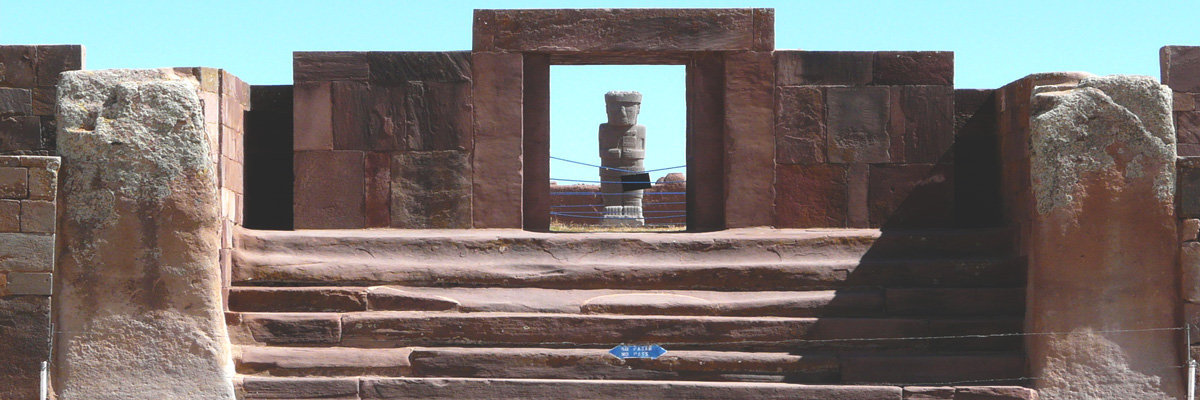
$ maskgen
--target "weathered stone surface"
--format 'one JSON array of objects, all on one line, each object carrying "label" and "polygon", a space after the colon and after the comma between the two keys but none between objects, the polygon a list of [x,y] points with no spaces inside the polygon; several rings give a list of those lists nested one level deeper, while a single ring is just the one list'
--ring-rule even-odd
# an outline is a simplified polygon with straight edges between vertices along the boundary
[{"label": "weathered stone surface", "polygon": [[0,270],[39,271],[51,271],[54,264],[54,235],[35,235],[16,233],[0,233]]},{"label": "weathered stone surface", "polygon": [[[381,136],[385,132],[372,131],[371,125],[372,116],[380,112],[372,107],[387,107],[393,109],[400,106],[395,99],[381,98],[377,99],[373,97],[370,86],[364,82],[346,81],[336,81],[331,84],[332,121],[333,146],[334,150],[362,150],[371,148],[370,144],[383,144],[390,140],[394,140],[394,136]],[[381,90],[376,92],[381,96],[391,94]],[[394,148],[394,144],[389,147],[384,147],[379,149]],[[381,100],[378,105],[373,100]]]},{"label": "weathered stone surface", "polygon": [[907,386],[903,390],[903,400],[954,400],[955,388],[953,387],[908,386]]},{"label": "weathered stone surface", "polygon": [[246,377],[241,386],[246,395],[246,399],[359,399],[359,378],[327,378],[323,377],[282,379],[261,377]]},{"label": "weathered stone surface", "polygon": [[84,64],[84,48],[80,45],[38,45],[37,50],[37,64],[36,68],[37,78],[37,84],[44,87],[58,85],[60,73],[82,69]]},{"label": "weathered stone surface", "polygon": [[7,292],[12,295],[35,295],[48,296],[52,294],[53,280],[52,274],[48,272],[9,272],[7,275]]},{"label": "weathered stone surface", "polygon": [[42,142],[41,119],[36,116],[11,116],[7,117],[0,117],[0,153],[15,152],[42,149]]},{"label": "weathered stone surface", "polygon": [[1184,112],[1178,112],[1174,113],[1176,129],[1177,131],[1176,137],[1180,144],[1200,144],[1200,111],[1186,111]]},{"label": "weathered stone surface", "polygon": [[1180,264],[1182,272],[1182,294],[1185,301],[1196,303],[1200,303],[1200,242],[1187,242],[1180,245]]},{"label": "weathered stone surface", "polygon": [[777,167],[776,197],[774,206],[776,210],[776,228],[787,228],[842,227],[846,224],[847,213],[846,168],[837,165],[820,164],[811,166],[795,165],[781,165]]},{"label": "weathered stone surface", "polygon": [[0,199],[0,232],[20,232],[20,200],[14,200]]},{"label": "weathered stone surface", "polygon": [[[262,347],[254,346],[243,346],[237,355],[238,373],[277,376],[337,376],[360,375],[391,376],[411,376],[411,366],[409,360],[412,349],[408,348],[384,349],[360,349],[339,347],[321,348]],[[311,396],[315,393],[297,393]]]},{"label": "weathered stone surface", "polygon": [[826,150],[826,132],[824,98],[820,89],[810,87],[782,86],[776,89],[775,118],[776,162],[783,164],[817,164],[825,162]]},{"label": "weathered stone surface", "polygon": [[954,89],[950,86],[905,86],[893,89],[889,133],[891,137],[892,161],[914,163],[933,163],[952,160],[951,147],[955,141],[954,117],[955,113]]},{"label": "weathered stone surface", "polygon": [[392,154],[385,152],[366,152],[364,156],[364,173],[365,177],[364,188],[364,223],[366,227],[389,227],[391,218],[390,213],[391,191],[391,164]]},{"label": "weathered stone surface", "polygon": [[31,88],[36,86],[36,47],[25,45],[5,45],[0,47],[0,86],[8,87]]},{"label": "weathered stone surface", "polygon": [[374,83],[405,83],[413,81],[452,82],[471,82],[471,51],[453,51],[451,52],[366,52],[361,55],[368,61],[370,81]]},{"label": "weathered stone surface", "polygon": [[28,169],[21,167],[0,167],[0,198],[13,199],[24,199],[28,197]]},{"label": "weathered stone surface", "polygon": [[269,344],[334,344],[339,343],[341,336],[341,320],[338,313],[286,313],[284,314],[249,314],[243,315],[239,328],[243,329],[257,342]]},{"label": "weathered stone surface", "polygon": [[1160,49],[1161,76],[1163,83],[1175,91],[1184,92],[1200,92],[1200,46],[1165,46]]},{"label": "weathered stone surface", "polygon": [[472,148],[471,139],[471,131],[473,127],[473,113],[470,84],[462,82],[449,82],[428,81],[424,82],[410,82],[405,86],[404,99],[404,145],[407,150],[468,150]]},{"label": "weathered stone surface", "polygon": [[311,288],[272,288],[240,287],[231,289],[229,293],[229,307],[230,311],[249,312],[314,312],[337,311],[366,311],[366,291],[348,288],[323,287]]},{"label": "weathered stone surface", "polygon": [[839,85],[860,86],[872,83],[875,52],[827,51],[775,51],[777,81],[778,85]]},{"label": "weathered stone surface", "polygon": [[472,228],[520,228],[524,224],[522,201],[523,170],[522,158],[515,155],[523,154],[523,62],[521,54],[503,53],[485,53],[475,52],[473,56],[473,84],[475,150],[472,157]]},{"label": "weathered stone surface", "polygon": [[1196,241],[1200,235],[1200,219],[1185,219],[1180,222],[1179,234],[1181,242]]},{"label": "weathered stone surface", "polygon": [[1077,84],[1039,90],[1033,98],[1029,148],[1034,209],[1030,216],[1028,332],[1066,332],[1070,334],[1031,337],[1026,340],[1033,376],[1043,377],[1033,383],[1044,399],[1107,398],[1176,399],[1183,397],[1181,374],[1166,366],[1181,365],[1176,331],[1157,331],[1131,335],[1104,334],[1103,330],[1170,328],[1181,326],[1177,313],[1162,313],[1180,307],[1177,265],[1178,240],[1174,210],[1175,146],[1171,118],[1170,90],[1150,77],[1112,76],[1084,78]]},{"label": "weathered stone surface", "polygon": [[404,310],[441,311],[454,309],[459,306],[459,302],[443,296],[412,292],[390,287],[379,287],[370,289],[367,295],[370,309],[375,310]]},{"label": "weathered stone surface", "polygon": [[307,150],[333,150],[333,141],[331,87],[331,82],[303,82],[297,81],[293,87],[294,129],[293,149],[298,151]]},{"label": "weathered stone surface", "polygon": [[1193,93],[1181,92],[1173,92],[1173,109],[1175,112],[1186,111],[1193,111],[1196,107],[1195,95]]},{"label": "weathered stone surface", "polygon": [[51,347],[50,325],[50,296],[18,296],[16,297],[0,297],[0,339],[0,359],[4,360],[0,365],[0,381],[5,383],[0,385],[0,398],[9,399],[37,399],[40,385],[40,364],[49,359]]},{"label": "weathered stone surface", "polygon": [[316,151],[312,152],[297,152],[294,157],[295,169],[295,182],[294,225],[299,229],[362,228],[365,222],[364,167],[363,153],[358,151]]},{"label": "weathered stone surface", "polygon": [[960,387],[956,388],[954,400],[1037,400],[1039,397],[1037,392],[1032,389],[1016,386],[992,386],[990,387]]},{"label": "weathered stone surface", "polygon": [[220,295],[220,226],[216,175],[209,155],[197,83],[167,70],[109,70],[65,72],[59,85],[58,148],[64,160],[62,195],[62,258],[58,266],[60,315],[55,325],[61,332],[57,342],[55,387],[59,399],[234,399],[232,385],[227,376],[231,363]]},{"label": "weathered stone surface", "polygon": [[29,89],[10,88],[0,88],[0,115],[7,114],[28,115],[33,113],[33,103],[31,93]]},{"label": "weathered stone surface", "polygon": [[369,76],[369,65],[365,57],[365,53],[359,52],[294,52],[293,57],[293,66],[294,82],[325,81],[366,81]]},{"label": "weathered stone surface", "polygon": [[887,88],[877,87],[845,88],[838,87],[826,89],[827,135],[828,161],[832,163],[880,163],[890,161],[889,150],[891,143],[887,130],[890,108],[890,96]]},{"label": "weathered stone surface", "polygon": [[902,384],[908,382],[949,382],[965,380],[994,380],[1017,379],[1024,375],[1024,357],[1019,354],[990,354],[988,355],[955,355],[845,356],[841,357],[841,378],[843,382],[854,383],[893,383]]},{"label": "weathered stone surface", "polygon": [[867,204],[869,211],[871,226],[882,227],[947,227],[952,220],[954,208],[954,170],[952,165],[944,164],[885,164],[869,166],[869,189]]},{"label": "weathered stone surface", "polygon": [[51,201],[27,200],[21,202],[21,232],[32,233],[54,233],[56,221],[55,208],[55,203]]},{"label": "weathered stone surface", "polygon": [[[774,50],[773,34],[760,33],[756,35],[755,28],[773,30],[773,24],[767,23],[769,17],[773,19],[773,10],[765,9],[549,9],[545,10],[477,10],[475,14],[473,50],[480,51],[594,52],[631,51],[661,52],[666,51],[703,51]],[[756,24],[755,13],[759,13],[762,24]]]},{"label": "weathered stone surface", "polygon": [[872,83],[878,85],[941,85],[952,86],[954,81],[954,52],[933,52],[929,51],[913,52],[875,52],[875,58]]},{"label": "weathered stone surface", "polygon": [[53,157],[46,160],[48,164],[42,165],[30,166],[28,169],[28,181],[29,199],[53,201],[57,193],[58,188],[57,184],[58,172],[60,165],[57,157]]},{"label": "weathered stone surface", "polygon": [[1177,188],[1178,210],[1179,217],[1186,218],[1196,218],[1200,217],[1200,159],[1194,158],[1182,158],[1177,161]]},{"label": "weathered stone surface", "polygon": [[469,228],[471,217],[471,169],[468,154],[460,151],[435,151],[431,152],[407,152],[394,154],[391,165],[391,226],[403,228]]},{"label": "weathered stone surface", "polygon": [[774,221],[772,203],[775,166],[774,106],[773,102],[775,71],[770,52],[738,52],[726,55],[725,102],[726,193],[725,197],[726,228],[735,228],[757,226],[770,226]]},{"label": "weathered stone surface", "polygon": [[362,399],[439,398],[453,398],[466,400],[506,398],[535,399],[587,398],[594,399],[627,399],[632,392],[643,398],[684,398],[701,400],[743,398],[764,399],[855,400],[902,400],[902,388],[893,386],[792,385],[777,383],[672,382],[647,382],[612,380],[467,379],[462,378],[376,378],[363,381]]}]

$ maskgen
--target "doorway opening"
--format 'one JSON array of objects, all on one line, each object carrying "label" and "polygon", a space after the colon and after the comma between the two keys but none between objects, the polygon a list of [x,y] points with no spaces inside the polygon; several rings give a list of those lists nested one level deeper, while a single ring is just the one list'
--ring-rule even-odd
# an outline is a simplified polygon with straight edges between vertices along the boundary
[{"label": "doorway opening", "polygon": [[660,232],[683,231],[687,229],[687,180],[685,175],[687,160],[687,107],[686,68],[682,65],[551,65],[550,70],[549,139],[550,230],[557,232]]}]

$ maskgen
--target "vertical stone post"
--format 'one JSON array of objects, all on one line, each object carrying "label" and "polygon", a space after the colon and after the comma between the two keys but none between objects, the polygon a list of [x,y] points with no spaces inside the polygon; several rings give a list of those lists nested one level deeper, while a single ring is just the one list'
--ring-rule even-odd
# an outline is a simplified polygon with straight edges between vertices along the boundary
[{"label": "vertical stone post", "polygon": [[523,228],[523,115],[524,73],[522,53],[497,53],[476,51],[472,54],[474,117],[474,141],[472,195],[473,228]]},{"label": "vertical stone post", "polygon": [[1176,264],[1178,250],[1174,207],[1175,177],[1175,139],[1171,116],[1171,92],[1150,77],[1111,76],[1084,78],[1077,84],[1034,86],[1029,127],[1029,168],[1032,199],[1027,244],[1029,263],[1027,310],[1028,353],[1035,385],[1044,399],[1180,399],[1183,393],[1181,348],[1179,274]]},{"label": "vertical stone post", "polygon": [[231,359],[221,301],[221,269],[219,261],[223,218],[217,164],[205,131],[205,115],[197,79],[169,70],[108,70],[65,73],[58,89],[58,148],[63,158],[60,231],[56,310],[55,386],[59,399],[233,399]]}]

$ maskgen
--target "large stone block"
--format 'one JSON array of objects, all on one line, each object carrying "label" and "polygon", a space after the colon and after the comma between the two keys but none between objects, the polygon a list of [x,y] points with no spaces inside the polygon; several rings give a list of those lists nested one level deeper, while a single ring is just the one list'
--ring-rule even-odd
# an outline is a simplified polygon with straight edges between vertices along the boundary
[{"label": "large stone block", "polygon": [[885,164],[870,166],[868,205],[870,216],[870,225],[878,227],[948,227],[952,221],[954,206],[954,187],[953,166],[945,164]]},{"label": "large stone block", "polygon": [[55,207],[55,203],[51,201],[31,200],[26,200],[21,202],[21,231],[27,233],[54,233],[56,220]]},{"label": "large stone block", "polygon": [[890,110],[890,96],[888,88],[877,87],[843,88],[836,87],[826,89],[827,134],[828,161],[834,163],[881,163],[890,161],[889,151],[891,143],[887,129]]},{"label": "large stone block", "polygon": [[9,116],[7,117],[0,117],[0,153],[18,152],[41,149],[42,147],[42,138],[41,119],[36,116]]},{"label": "large stone block", "polygon": [[937,52],[931,51],[909,52],[889,52],[876,52],[873,70],[873,78],[872,83],[878,85],[939,85],[952,86],[954,81],[954,52]]},{"label": "large stone block", "polygon": [[24,199],[28,197],[28,169],[23,167],[0,167],[0,198],[11,199]]},{"label": "large stone block", "polygon": [[364,188],[364,223],[366,227],[390,227],[391,171],[391,162],[392,154],[384,152],[367,152],[364,156],[364,173],[365,177]]},{"label": "large stone block", "polygon": [[471,168],[468,154],[460,151],[436,151],[432,152],[406,152],[395,155],[392,160],[391,209],[391,226],[401,228],[469,228],[471,219]]},{"label": "large stone block", "polygon": [[1165,46],[1160,49],[1160,65],[1162,82],[1175,91],[1184,92],[1200,92],[1200,46]]},{"label": "large stone block", "polygon": [[847,175],[845,166],[829,164],[817,164],[815,165],[779,165],[777,172],[775,207],[776,211],[775,227],[784,228],[842,227],[846,225],[847,213]]},{"label": "large stone block", "polygon": [[37,86],[36,62],[37,58],[36,46],[20,45],[0,45],[0,87],[32,88]]},{"label": "large stone block", "polygon": [[[1200,144],[1200,111],[1174,112],[1177,144],[1188,144],[1193,145]],[[1187,154],[1184,156],[1194,156],[1197,154]]]},{"label": "large stone block", "polygon": [[395,84],[413,81],[440,82],[471,82],[471,51],[456,51],[454,52],[368,52],[361,55],[367,60],[369,67],[369,78],[372,83],[388,83]]},{"label": "large stone block", "polygon": [[232,367],[222,303],[219,257],[221,225],[217,180],[206,137],[198,84],[191,76],[181,77],[171,70],[68,71],[59,83],[58,147],[63,159],[61,245],[63,257],[58,264],[57,313],[56,388],[59,399],[234,399],[234,392],[228,374]]},{"label": "large stone block", "polygon": [[774,219],[771,215],[775,166],[774,103],[774,65],[770,52],[738,52],[726,55],[725,125],[726,171],[726,228],[733,228],[773,225]]},{"label": "large stone block", "polygon": [[30,89],[8,88],[0,88],[0,115],[29,115],[33,113],[33,103]]},{"label": "large stone block", "polygon": [[293,87],[293,123],[294,134],[293,147],[295,151],[312,150],[333,150],[333,135],[332,118],[333,104],[331,100],[331,82],[317,82],[296,82]]},{"label": "large stone block", "polygon": [[17,233],[0,233],[0,270],[15,271],[51,271],[54,265],[54,245],[55,240],[53,235],[40,235]]},{"label": "large stone block", "polygon": [[38,45],[37,50],[37,64],[36,69],[38,85],[44,87],[57,85],[61,72],[70,71],[83,69],[84,63],[84,48],[80,45]]},{"label": "large stone block", "polygon": [[896,162],[921,163],[934,163],[942,161],[952,161],[951,147],[954,143],[955,136],[954,121],[955,112],[954,89],[950,86],[905,86],[893,88],[891,109],[892,115],[889,128],[892,142],[892,160]]},{"label": "large stone block", "polygon": [[523,224],[523,115],[523,59],[520,54],[506,53],[477,53],[473,55],[474,136],[472,207],[473,228],[521,228]]},{"label": "large stone block", "polygon": [[471,134],[473,127],[473,113],[470,82],[450,82],[426,81],[424,82],[411,82],[405,86],[404,101],[404,111],[405,148],[411,150],[429,151],[434,150],[471,150]]},{"label": "large stone block", "polygon": [[839,85],[860,86],[872,83],[875,52],[823,51],[775,51],[776,64],[777,84],[782,85]]},{"label": "large stone block", "polygon": [[[1175,155],[1170,90],[1148,76],[1087,77],[1072,85],[1060,85],[1033,95],[1030,128],[1030,176],[1034,205],[1030,218],[1027,332],[1071,332],[1063,335],[1039,335],[1025,339],[1033,376],[1044,377],[1033,382],[1042,397],[1049,399],[1097,398],[1176,399],[1183,397],[1182,374],[1170,366],[1182,365],[1178,332],[1165,330],[1180,326],[1179,252],[1174,201]],[[1165,329],[1126,335],[1105,334],[1111,329]]]},{"label": "large stone block", "polygon": [[1185,218],[1200,218],[1200,158],[1180,158],[1177,163],[1177,178],[1178,216]]},{"label": "large stone block", "polygon": [[0,359],[4,360],[0,365],[0,381],[5,383],[0,385],[0,399],[37,399],[40,387],[40,371],[41,363],[49,360],[51,345],[50,296],[17,296],[15,297],[0,297],[0,339]]},{"label": "large stone block", "polygon": [[294,52],[293,57],[293,82],[328,81],[366,81],[369,76],[369,65],[363,52]]},{"label": "large stone block", "polygon": [[820,88],[791,86],[780,86],[776,91],[775,129],[776,151],[776,162],[783,164],[813,164],[824,163],[826,159],[826,131],[824,97]]},{"label": "large stone block", "polygon": [[569,52],[638,51],[653,52],[676,51],[732,51],[747,50],[770,51],[774,46],[773,33],[755,31],[773,30],[773,11],[769,9],[549,9],[545,10],[476,10],[474,26],[474,51],[502,51]]},{"label": "large stone block", "polygon": [[0,199],[0,232],[20,232],[20,201],[16,200]]},{"label": "large stone block", "polygon": [[[377,99],[373,96],[369,86],[366,82],[344,81],[339,81],[331,83],[332,122],[333,145],[335,150],[362,150],[370,148],[368,139],[372,134],[370,127],[372,115],[379,111],[372,109],[375,101],[383,101],[377,106],[384,107],[398,107],[394,102],[381,98]],[[386,95],[387,91],[379,93]]]},{"label": "large stone block", "polygon": [[295,169],[295,183],[294,224],[297,229],[363,228],[365,223],[365,178],[363,153],[359,151],[322,151],[320,152],[297,152],[294,157]]}]

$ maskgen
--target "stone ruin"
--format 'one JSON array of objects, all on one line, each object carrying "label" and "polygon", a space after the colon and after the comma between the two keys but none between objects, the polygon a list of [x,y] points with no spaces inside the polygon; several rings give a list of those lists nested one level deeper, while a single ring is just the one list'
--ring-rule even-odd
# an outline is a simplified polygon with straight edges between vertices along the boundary
[{"label": "stone ruin", "polygon": [[[220,68],[85,71],[83,47],[0,45],[0,258],[0,399],[119,399],[658,398],[955,399],[1183,399],[1200,298],[1200,47],[1166,46],[1161,53],[1162,79],[1067,72],[1030,74],[998,89],[955,89],[952,53],[776,50],[771,9],[476,10],[473,50],[452,52],[296,52],[293,85],[251,86]],[[674,64],[687,66],[687,233],[548,234],[551,190],[548,186],[549,65]],[[659,345],[668,351],[656,359],[617,358],[608,351],[621,344]]]}]

